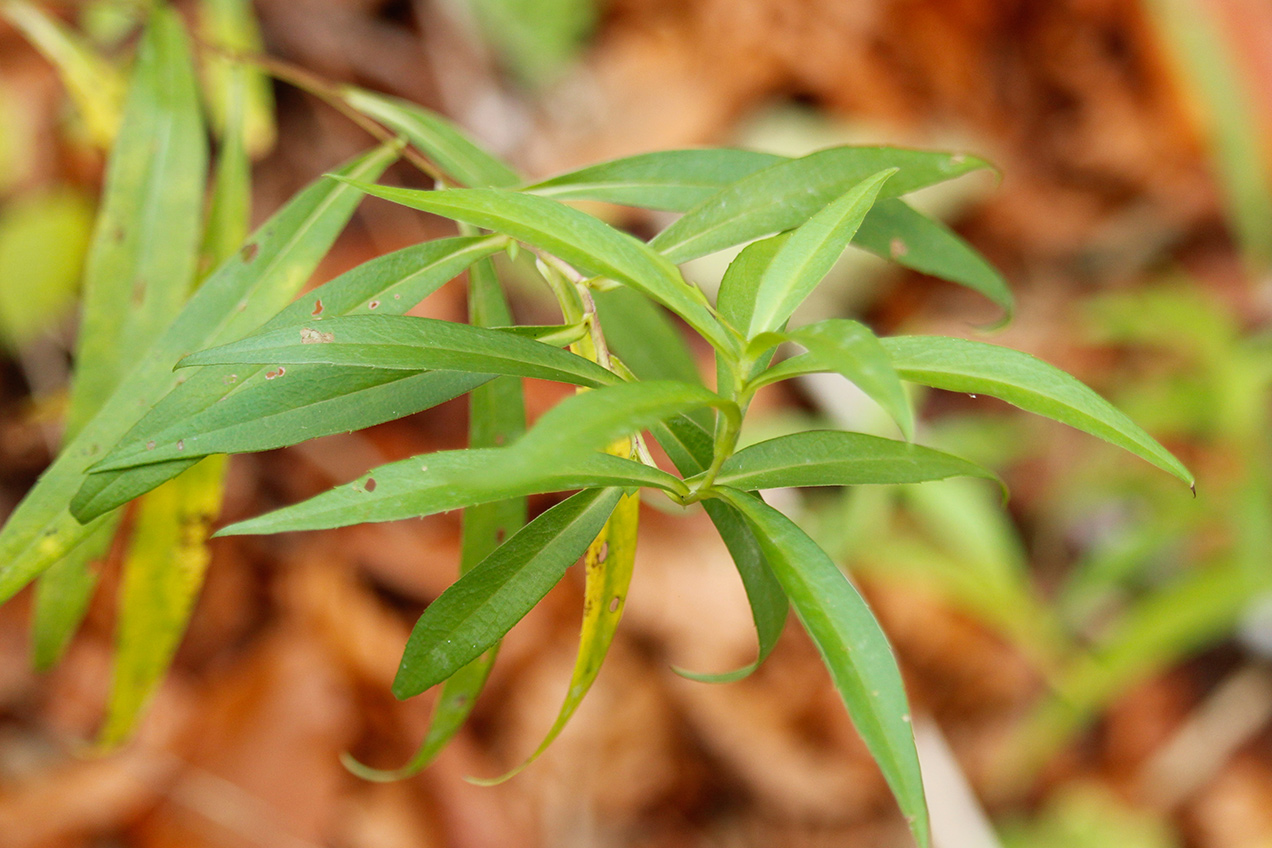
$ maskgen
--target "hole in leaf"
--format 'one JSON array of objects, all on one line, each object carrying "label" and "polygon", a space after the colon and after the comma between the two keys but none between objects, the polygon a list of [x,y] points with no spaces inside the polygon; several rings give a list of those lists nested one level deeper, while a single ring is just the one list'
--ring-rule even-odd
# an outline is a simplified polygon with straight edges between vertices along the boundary
[{"label": "hole in leaf", "polygon": [[364,485],[365,491],[370,492],[374,492],[377,486],[377,483],[375,479],[369,477],[366,481]]},{"label": "hole in leaf", "polygon": [[621,600],[620,596],[614,596],[609,605],[609,612],[613,613],[617,611],[619,607]]},{"label": "hole in leaf", "polygon": [[316,317],[320,315],[323,311],[324,307],[323,303],[321,299],[317,299],[313,311],[311,312],[311,316]]}]

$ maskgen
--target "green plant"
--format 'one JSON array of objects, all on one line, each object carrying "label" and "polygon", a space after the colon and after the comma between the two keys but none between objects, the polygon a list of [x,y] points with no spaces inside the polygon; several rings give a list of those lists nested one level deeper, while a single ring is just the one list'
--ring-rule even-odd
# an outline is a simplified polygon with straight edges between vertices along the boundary
[{"label": "green plant", "polygon": [[[755,664],[724,674],[688,674],[707,681],[738,680],[767,658],[793,605],[921,845],[929,844],[927,816],[904,689],[893,654],[869,609],[840,569],[802,529],[755,493],[767,488],[921,482],[956,476],[997,478],[978,464],[913,443],[914,413],[902,382],[993,396],[1107,439],[1192,484],[1185,468],[1135,424],[1072,377],[1028,355],[986,343],[939,337],[878,338],[862,323],[835,317],[790,329],[787,322],[849,244],[976,289],[1009,310],[1011,297],[999,275],[958,237],[901,200],[907,193],[987,166],[975,157],[885,148],[837,147],[796,159],[732,149],[670,151],[629,157],[531,184],[435,114],[401,101],[292,76],[391,141],[317,180],[245,239],[247,70],[218,77],[220,156],[206,227],[200,224],[205,145],[196,77],[183,28],[166,6],[156,6],[143,37],[116,139],[87,274],[83,328],[67,445],[0,532],[0,599],[41,576],[36,639],[42,663],[54,660],[79,622],[93,577],[88,564],[112,536],[125,503],[143,497],[123,580],[115,687],[105,738],[122,739],[172,654],[207,562],[203,542],[220,497],[220,454],[270,449],[390,420],[470,394],[471,447],[388,464],[307,501],[221,529],[220,535],[307,530],[465,510],[460,578],[424,611],[407,643],[393,692],[405,698],[444,684],[432,727],[418,755],[402,770],[385,774],[350,761],[350,768],[371,778],[402,776],[424,767],[461,724],[488,675],[500,638],[583,556],[587,571],[582,638],[568,694],[544,747],[564,725],[594,679],[618,624],[634,562],[640,492],[653,489],[682,506],[702,504],[734,558],[752,608],[759,643]],[[833,430],[799,432],[737,449],[749,403],[764,386],[811,372],[835,372],[857,384],[891,416],[906,441]],[[462,233],[380,256],[296,299],[296,295],[365,193],[456,220]],[[514,322],[492,258],[525,252],[561,311],[561,324],[529,327]],[[684,213],[645,243],[568,204],[579,199]],[[407,317],[405,311],[463,271],[468,271],[470,324]],[[713,302],[681,276],[676,263],[742,245]],[[519,379],[566,382],[581,389],[527,427]],[[437,182],[436,190],[418,191],[374,183],[400,152]],[[703,338],[716,355],[715,389],[705,386],[676,322]],[[578,491],[529,521],[526,496]],[[653,462],[649,438],[671,458],[676,474]],[[804,351],[773,363],[784,344]]]}]

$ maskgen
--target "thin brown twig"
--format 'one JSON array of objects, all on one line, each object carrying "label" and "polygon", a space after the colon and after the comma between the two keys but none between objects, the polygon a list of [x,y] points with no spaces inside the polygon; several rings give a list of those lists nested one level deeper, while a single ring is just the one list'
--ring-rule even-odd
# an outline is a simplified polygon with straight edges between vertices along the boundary
[{"label": "thin brown twig", "polygon": [[[195,38],[199,48],[232,62],[254,66],[270,76],[319,98],[382,143],[391,143],[400,139],[397,134],[354,109],[342,97],[340,86],[290,62],[263,54],[238,52]],[[404,159],[439,184],[447,187],[458,184],[422,153],[407,144],[400,153]]]}]

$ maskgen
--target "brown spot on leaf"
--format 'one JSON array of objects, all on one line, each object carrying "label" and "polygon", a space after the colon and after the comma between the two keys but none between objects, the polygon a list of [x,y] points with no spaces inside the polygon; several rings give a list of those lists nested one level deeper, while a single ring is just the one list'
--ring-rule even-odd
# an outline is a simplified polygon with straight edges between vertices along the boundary
[{"label": "brown spot on leaf", "polygon": [[255,243],[250,243],[245,245],[241,252],[242,261],[245,263],[251,263],[255,258],[259,251],[259,246]]}]

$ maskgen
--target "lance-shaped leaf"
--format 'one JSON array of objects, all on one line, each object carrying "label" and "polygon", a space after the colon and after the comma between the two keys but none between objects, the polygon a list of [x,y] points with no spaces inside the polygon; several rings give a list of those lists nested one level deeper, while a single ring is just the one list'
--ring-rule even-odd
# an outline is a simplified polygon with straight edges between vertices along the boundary
[{"label": "lance-shaped leaf", "polygon": [[552,253],[585,273],[605,277],[635,288],[675,312],[716,347],[728,350],[736,344],[711,311],[702,292],[687,283],[673,265],[642,242],[585,213],[550,199],[505,190],[483,189],[424,191],[356,183],[357,187],[377,197],[507,235]]},{"label": "lance-shaped leaf", "polygon": [[780,512],[736,490],[721,487],[718,494],[744,515],[806,631],[817,647],[857,729],[883,773],[920,846],[930,846],[928,815],[904,686],[893,652],[871,611],[843,573],[801,529]]},{"label": "lance-shaped leaf", "polygon": [[783,327],[796,309],[829,272],[851,239],[885,183],[898,173],[893,167],[868,177],[799,226],[773,255],[764,270],[757,288],[749,326],[746,334],[748,338]]},{"label": "lance-shaped leaf", "polygon": [[610,646],[621,618],[634,567],[638,525],[639,495],[624,495],[600,533],[585,552],[585,591],[584,614],[579,647],[565,700],[553,724],[536,750],[517,767],[498,778],[471,780],[480,785],[493,785],[511,779],[535,761],[555,740],[574,714],[595,680]]},{"label": "lance-shaped leaf", "polygon": [[982,294],[1001,307],[1009,318],[1013,309],[1013,297],[1002,275],[974,249],[942,223],[926,216],[899,199],[893,198],[878,201],[863,220],[853,239],[853,244],[909,268],[963,285]]},{"label": "lance-shaped leaf", "polygon": [[[210,454],[255,452],[283,447],[326,435],[354,431],[419,412],[460,396],[491,380],[490,375],[448,371],[408,372],[310,365],[298,367],[294,373],[295,384],[284,386],[261,380],[192,416],[185,422],[157,432],[144,444],[119,451],[100,467],[107,471],[193,459]],[[294,378],[290,369],[285,377]]]},{"label": "lance-shaped leaf", "polygon": [[[703,682],[722,683],[742,679],[759,667],[773,650],[784,627],[789,605],[783,590],[774,577],[752,531],[740,513],[722,499],[710,499],[703,502],[704,508],[726,545],[744,586],[757,634],[758,647],[756,660],[748,665],[724,673],[698,673],[679,668],[673,669],[680,675]],[[714,448],[713,435],[707,427],[687,416],[678,416],[654,428],[656,438],[683,475],[702,474],[711,464]]]},{"label": "lance-shaped leaf", "polygon": [[410,144],[424,153],[445,172],[462,185],[474,188],[517,186],[523,180],[510,166],[488,153],[451,122],[436,113],[402,99],[390,97],[350,86],[341,88],[341,96],[351,107],[405,137]]},{"label": "lance-shaped leaf", "polygon": [[650,152],[590,166],[527,186],[523,191],[560,200],[583,200],[607,202],[667,211],[685,211],[725,186],[782,161],[785,157],[753,151],[725,148]]},{"label": "lance-shaped leaf", "polygon": [[[530,186],[525,191],[562,200],[588,200],[630,204],[646,208],[685,213],[730,184],[788,159],[770,154],[724,148],[653,152],[592,166]],[[1012,297],[1003,277],[970,246],[946,227],[895,198],[878,201],[866,216],[853,239],[853,244],[906,267],[964,285],[988,297],[1011,314]],[[719,310],[724,314],[724,287],[722,283]],[[740,325],[725,317],[736,330]]]},{"label": "lance-shaped leaf", "polygon": [[[83,525],[66,509],[71,497],[84,482],[86,469],[138,421],[142,413],[172,389],[181,379],[171,371],[174,362],[194,347],[242,336],[287,301],[307,278],[351,214],[361,196],[341,184],[324,180],[303,192],[261,228],[248,246],[211,276],[191,298],[177,318],[94,417],[64,450],[20,503],[0,533],[0,601],[12,596],[35,576],[79,544],[101,519],[91,519]],[[344,169],[347,175],[374,179],[397,155],[384,147],[354,161]]]},{"label": "lance-shaped leaf", "polygon": [[102,744],[112,747],[127,738],[167,669],[183,635],[211,555],[205,543],[220,506],[225,458],[211,458],[147,495],[138,511],[130,547],[124,562],[111,691],[105,724],[99,736]]},{"label": "lance-shaped leaf", "polygon": [[994,473],[974,463],[935,449],[865,434],[836,431],[806,431],[764,441],[741,450],[725,461],[716,479],[717,484],[748,491],[752,490],[785,487],[918,483],[958,476],[980,477],[998,481]]},{"label": "lance-shaped leaf", "polygon": [[[83,304],[66,429],[67,439],[73,439],[176,315],[189,294],[196,268],[207,154],[206,143],[191,57],[180,20],[169,10],[156,10],[140,45],[120,128],[109,158],[104,195],[85,270]],[[38,661],[48,663],[59,657],[80,623],[97,578],[91,562],[104,555],[111,539],[104,527],[76,547],[76,552],[42,577],[37,592],[33,639]]]},{"label": "lance-shaped leaf", "polygon": [[206,177],[207,149],[193,67],[183,27],[174,12],[157,9],[140,46],[118,139],[111,150],[102,205],[85,269],[83,306],[68,420],[71,436],[93,416],[144,352],[170,324],[189,294],[195,273]]},{"label": "lance-shaped leaf", "polygon": [[[341,761],[355,774],[371,780],[384,781],[401,779],[417,773],[429,765],[458,731],[471,712],[493,666],[499,647],[498,643],[457,671],[445,681],[431,717],[428,730],[416,754],[401,768],[394,770],[373,769],[344,754]],[[525,430],[525,405],[520,379],[501,377],[479,387],[470,395],[469,438],[471,448],[494,447],[514,442]],[[525,524],[527,507],[523,497],[469,507],[464,511],[461,538],[460,575],[468,573]],[[512,315],[490,259],[482,259],[470,269],[468,294],[469,318],[475,326],[496,326],[511,323]]]},{"label": "lance-shaped leaf", "polygon": [[851,381],[878,403],[894,420],[907,440],[913,439],[914,417],[910,401],[885,349],[878,338],[864,324],[846,319],[831,319],[788,333],[764,333],[752,341],[752,348],[764,348],[780,341],[790,341],[805,347],[809,353],[785,361],[760,374],[752,383],[755,388],[812,371],[827,371],[837,373]]},{"label": "lance-shaped leaf", "polygon": [[528,433],[508,448],[435,453],[382,466],[369,473],[366,480],[339,487],[296,505],[225,528],[220,534],[253,534],[328,528],[370,521],[391,521],[537,493],[607,486],[650,486],[683,495],[688,493],[681,479],[648,465],[592,451],[668,418],[702,406],[726,407],[736,416],[736,407],[706,389],[679,383],[651,381],[602,388],[571,396],[543,415]]},{"label": "lance-shaped leaf", "polygon": [[6,0],[0,7],[0,12],[58,69],[68,93],[82,116],[87,133],[92,142],[100,148],[109,148],[120,124],[125,85],[118,71],[87,43],[58,20],[26,0]]},{"label": "lance-shaped leaf", "polygon": [[218,152],[213,185],[200,254],[200,270],[205,273],[219,266],[244,244],[248,236],[251,220],[251,168],[244,127],[246,105],[247,69],[235,66],[225,78],[227,90],[223,96],[226,111],[224,128]]},{"label": "lance-shaped leaf", "polygon": [[261,534],[340,527],[358,523],[399,520],[535,494],[599,487],[619,486],[627,488],[650,486],[682,494],[686,492],[679,478],[648,465],[600,453],[544,453],[522,451],[515,447],[437,452],[377,467],[355,482],[329,490],[304,502],[223,528],[217,535]]},{"label": "lance-shaped leaf", "polygon": [[[262,52],[261,33],[250,0],[200,0],[199,23],[202,41],[216,49],[206,51],[203,65],[209,110],[214,127],[224,139],[238,132],[251,158],[258,158],[271,150],[276,137],[274,97],[269,78],[250,63],[236,61],[217,51],[250,55]],[[230,114],[236,109],[242,110],[237,124]],[[235,97],[242,98],[239,104],[232,103]]]},{"label": "lance-shaped leaf", "polygon": [[[149,490],[188,467],[190,460],[160,464],[159,457],[196,456],[195,442],[207,447],[205,452],[262,450],[296,443],[309,438],[370,426],[427,408],[464,392],[486,378],[473,375],[427,377],[402,373],[377,375],[314,366],[289,372],[294,379],[275,385],[266,368],[204,368],[176,387],[139,421],[104,460],[117,467],[148,465],[128,471],[95,469],[71,505],[75,515],[88,518]],[[475,261],[499,249],[504,241],[498,237],[443,239],[409,247],[364,263],[306,294],[270,320],[268,328],[354,312],[402,314]],[[113,462],[126,454],[128,462]],[[388,383],[405,380],[396,387]]]},{"label": "lance-shaped leaf", "polygon": [[1126,416],[1074,377],[1028,354],[996,345],[945,337],[903,336],[882,339],[897,372],[903,379],[946,390],[988,395],[1091,434],[1121,447],[1179,478],[1191,487],[1194,478],[1177,459]]},{"label": "lance-shaped leaf", "polygon": [[797,226],[868,176],[893,167],[901,169],[880,191],[880,197],[897,196],[989,166],[976,157],[890,148],[836,147],[797,159],[780,162],[730,185],[702,201],[649,243],[676,264]]},{"label": "lance-shaped leaf", "polygon": [[478,657],[518,622],[564,575],[600,531],[621,497],[621,489],[586,489],[537,517],[439,596],[420,617],[411,633],[392,690],[399,699],[413,696],[446,679]]},{"label": "lance-shaped leaf", "polygon": [[333,318],[270,330],[224,346],[198,352],[181,361],[180,366],[266,364],[285,367],[313,363],[403,371],[450,370],[545,379],[592,387],[619,382],[618,376],[573,353],[511,333],[435,319],[409,316],[360,315]]}]

